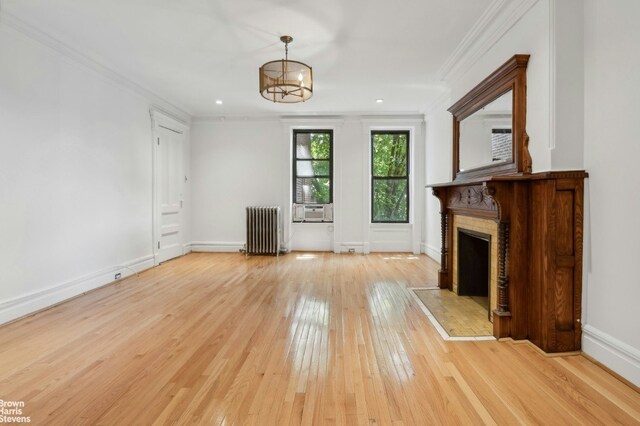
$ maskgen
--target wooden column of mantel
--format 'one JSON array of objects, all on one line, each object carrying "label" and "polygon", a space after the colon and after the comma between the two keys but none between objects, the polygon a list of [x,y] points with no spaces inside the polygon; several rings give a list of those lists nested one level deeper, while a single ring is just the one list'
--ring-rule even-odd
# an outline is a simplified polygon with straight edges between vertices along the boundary
[{"label": "wooden column of mantel", "polygon": [[451,289],[453,250],[453,218],[456,214],[495,220],[498,225],[498,306],[494,313],[494,337],[501,338],[528,339],[548,353],[580,350],[581,324],[583,189],[587,173],[583,171],[556,171],[539,173],[495,176],[429,185],[441,204],[442,250],[439,283],[440,288]]}]

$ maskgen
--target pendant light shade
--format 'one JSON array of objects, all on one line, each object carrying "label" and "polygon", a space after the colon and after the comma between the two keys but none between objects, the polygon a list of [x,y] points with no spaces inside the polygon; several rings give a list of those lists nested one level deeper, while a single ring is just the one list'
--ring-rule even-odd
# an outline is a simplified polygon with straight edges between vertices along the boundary
[{"label": "pendant light shade", "polygon": [[260,93],[264,98],[273,102],[282,103],[292,103],[303,102],[309,99],[313,93],[313,87],[312,68],[301,62],[288,59],[288,44],[292,42],[293,38],[289,36],[283,36],[279,39],[285,44],[285,59],[270,61],[261,66],[259,71],[260,85]]}]

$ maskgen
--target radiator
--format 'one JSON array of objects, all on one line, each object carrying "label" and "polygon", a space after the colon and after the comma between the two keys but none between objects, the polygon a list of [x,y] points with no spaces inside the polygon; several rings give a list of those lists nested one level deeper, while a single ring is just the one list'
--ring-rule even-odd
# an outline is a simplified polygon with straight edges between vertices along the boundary
[{"label": "radiator", "polygon": [[246,207],[246,225],[247,223],[246,252],[247,255],[278,255],[280,251],[280,207],[271,207],[256,206],[252,207]]}]

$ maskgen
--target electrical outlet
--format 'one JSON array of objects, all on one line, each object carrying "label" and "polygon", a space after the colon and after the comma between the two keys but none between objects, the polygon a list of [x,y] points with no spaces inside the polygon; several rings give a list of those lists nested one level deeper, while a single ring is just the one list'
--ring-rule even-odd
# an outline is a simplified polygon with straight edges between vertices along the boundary
[{"label": "electrical outlet", "polygon": [[355,254],[355,249],[353,248],[349,248],[348,251],[348,253],[353,254]]},{"label": "electrical outlet", "polygon": [[115,275],[115,279],[117,280],[121,278],[121,273],[116,273]]}]

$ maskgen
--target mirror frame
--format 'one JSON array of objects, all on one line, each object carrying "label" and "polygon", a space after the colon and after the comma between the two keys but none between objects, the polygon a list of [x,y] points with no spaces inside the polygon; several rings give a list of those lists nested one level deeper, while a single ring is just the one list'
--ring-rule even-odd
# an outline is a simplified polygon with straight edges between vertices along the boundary
[{"label": "mirror frame", "polygon": [[[452,106],[447,110],[453,114],[453,162],[452,175],[453,181],[464,180],[501,175],[530,174],[532,169],[531,159],[528,149],[528,136],[526,132],[526,71],[530,55],[526,54],[519,54],[512,57]],[[460,171],[459,162],[460,122],[504,94],[512,90],[512,161],[489,165],[463,171]]]}]

